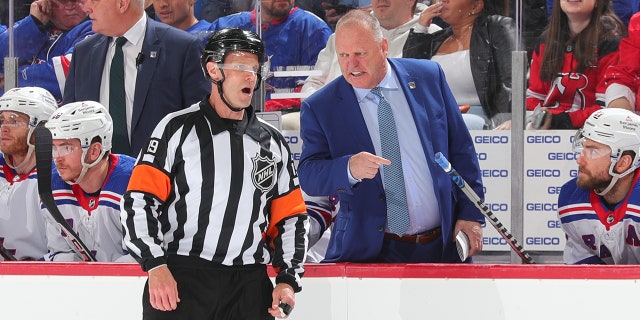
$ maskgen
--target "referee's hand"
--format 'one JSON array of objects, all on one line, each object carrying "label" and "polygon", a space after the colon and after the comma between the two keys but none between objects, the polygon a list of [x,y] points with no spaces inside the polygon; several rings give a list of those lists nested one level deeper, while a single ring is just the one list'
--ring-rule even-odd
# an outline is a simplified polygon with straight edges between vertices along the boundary
[{"label": "referee's hand", "polygon": [[162,311],[168,311],[175,310],[180,299],[178,295],[177,284],[170,271],[166,265],[163,265],[149,271],[148,276],[150,303],[153,308]]},{"label": "referee's hand", "polygon": [[281,303],[285,303],[289,305],[293,309],[295,305],[295,294],[293,288],[289,284],[283,283],[278,283],[275,287],[272,293],[272,297],[273,299],[272,303],[272,307],[267,310],[273,316],[279,319],[286,318],[289,316],[281,312],[279,305]]}]

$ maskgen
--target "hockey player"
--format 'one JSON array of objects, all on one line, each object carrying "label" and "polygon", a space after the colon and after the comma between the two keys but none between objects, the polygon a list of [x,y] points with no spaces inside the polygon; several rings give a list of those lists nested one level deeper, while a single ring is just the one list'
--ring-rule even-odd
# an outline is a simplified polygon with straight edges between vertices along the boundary
[{"label": "hockey player", "polygon": [[40,212],[40,207],[37,184],[37,171],[35,166],[34,139],[32,135],[35,128],[47,120],[57,107],[54,97],[45,89],[32,87],[10,89],[0,99],[0,165],[0,229],[0,243],[19,260],[30,260],[41,259],[47,252],[45,233],[45,223]]},{"label": "hockey player", "polygon": [[[107,110],[99,102],[87,101],[71,103],[60,107],[51,117],[46,126],[51,131],[53,139],[53,158],[56,168],[52,176],[52,192],[57,206],[69,224],[93,253],[97,261],[106,262],[133,262],[123,244],[123,234],[120,222],[120,200],[127,186],[135,160],[129,156],[110,153],[112,137],[112,120]],[[83,261],[82,257],[73,250],[73,245],[43,205],[42,210],[47,224],[48,252],[44,260],[59,261]]]},{"label": "hockey player", "polygon": [[638,182],[640,158],[640,116],[627,110],[610,108],[596,111],[586,121],[584,127],[577,132],[573,142],[573,151],[577,153],[578,176],[565,184],[561,190],[558,202],[558,215],[561,226],[567,237],[567,241],[564,251],[564,262],[568,264],[640,264],[640,186]]},{"label": "hockey player", "polygon": [[[300,292],[308,226],[306,210],[288,145],[279,131],[256,117],[254,108],[250,105],[253,94],[266,72],[264,44],[256,34],[236,28],[219,30],[209,38],[202,53],[201,63],[206,76],[212,83],[211,94],[201,102],[167,116],[158,124],[139,157],[122,203],[122,219],[127,247],[148,274],[148,280],[143,295],[143,319],[271,319],[275,316],[281,317],[279,302],[294,307],[294,292]],[[277,272],[275,289],[266,272],[269,262]]]}]

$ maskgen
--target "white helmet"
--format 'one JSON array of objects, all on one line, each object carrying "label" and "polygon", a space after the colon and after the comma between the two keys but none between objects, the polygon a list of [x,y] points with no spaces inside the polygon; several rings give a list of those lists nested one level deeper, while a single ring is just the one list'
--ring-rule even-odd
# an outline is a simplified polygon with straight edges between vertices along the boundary
[{"label": "white helmet", "polygon": [[29,116],[29,124],[31,129],[34,129],[38,123],[49,118],[52,113],[57,109],[57,104],[55,99],[50,92],[45,89],[37,87],[22,87],[18,88],[14,88],[7,91],[0,98],[0,111],[15,111],[23,113]]},{"label": "white helmet", "polygon": [[[585,138],[611,147],[611,164],[609,170],[609,174],[614,178],[609,186],[601,194],[608,192],[618,179],[627,175],[640,166],[640,116],[626,109],[612,108],[597,110],[587,119],[582,129],[578,130],[574,138],[573,145],[574,151],[580,149]],[[635,155],[629,169],[621,173],[615,173],[614,168],[624,151],[633,151]]]},{"label": "white helmet", "polygon": [[113,129],[112,118],[104,106],[98,102],[92,101],[81,101],[67,104],[61,107],[54,112],[45,126],[51,131],[53,139],[79,139],[82,148],[88,148],[95,137],[100,137],[103,151],[109,151],[111,148]]},{"label": "white helmet", "polygon": [[[88,169],[98,164],[107,152],[111,150],[113,127],[112,119],[105,107],[101,104],[94,101],[81,101],[67,104],[59,108],[51,116],[45,126],[51,131],[52,139],[79,139],[83,150],[82,157],[82,164],[83,168],[79,176],[73,181],[66,181],[71,184],[76,184],[80,182],[86,173]],[[88,149],[95,137],[100,137],[102,146],[101,153],[97,159],[92,163],[87,164],[85,161]]]},{"label": "white helmet", "polygon": [[29,165],[35,147],[31,142],[32,135],[37,125],[43,121],[46,121],[49,117],[57,108],[57,104],[55,99],[50,92],[45,89],[38,87],[20,87],[8,90],[0,98],[0,112],[9,111],[13,111],[23,113],[29,117],[29,131],[26,140],[28,148],[27,155],[22,163],[18,164],[13,163],[13,160],[6,163],[12,168],[17,170],[22,167]]}]

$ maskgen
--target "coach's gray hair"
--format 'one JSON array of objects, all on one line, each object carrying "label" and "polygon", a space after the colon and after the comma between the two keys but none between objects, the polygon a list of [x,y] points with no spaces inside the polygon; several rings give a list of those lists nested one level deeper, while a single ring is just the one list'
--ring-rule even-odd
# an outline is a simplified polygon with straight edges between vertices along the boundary
[{"label": "coach's gray hair", "polygon": [[368,30],[371,30],[374,40],[379,43],[382,41],[383,37],[382,28],[378,20],[371,13],[360,10],[350,10],[337,22],[336,27],[336,31],[344,25],[345,27],[351,25],[360,25],[364,27]]}]

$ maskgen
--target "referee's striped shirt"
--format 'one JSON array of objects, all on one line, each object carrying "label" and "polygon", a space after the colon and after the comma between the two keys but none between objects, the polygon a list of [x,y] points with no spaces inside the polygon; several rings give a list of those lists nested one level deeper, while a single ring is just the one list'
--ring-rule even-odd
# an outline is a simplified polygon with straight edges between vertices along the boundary
[{"label": "referee's striped shirt", "polygon": [[252,107],[246,109],[243,121],[230,121],[219,117],[206,98],[200,103],[166,116],[158,125],[139,156],[122,203],[122,222],[125,233],[124,240],[130,252],[141,264],[145,271],[165,263],[168,255],[197,257],[220,265],[235,266],[272,263],[278,274],[275,281],[289,283],[297,292],[301,288],[300,283],[307,246],[306,234],[308,230],[306,210],[289,148],[280,132],[255,116]]}]

